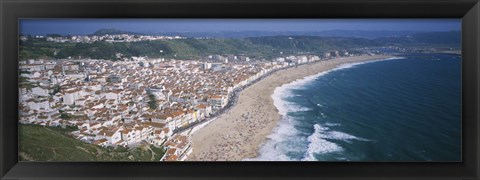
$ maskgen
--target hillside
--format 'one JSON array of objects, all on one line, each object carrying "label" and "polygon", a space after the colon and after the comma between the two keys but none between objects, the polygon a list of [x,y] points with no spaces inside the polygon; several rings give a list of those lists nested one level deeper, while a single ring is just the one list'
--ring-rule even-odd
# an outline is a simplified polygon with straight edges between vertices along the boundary
[{"label": "hillside", "polygon": [[388,45],[401,45],[405,46],[418,45],[448,45],[458,47],[461,45],[461,31],[450,31],[448,32],[430,32],[418,33],[411,35],[407,36],[391,37],[386,37],[377,39],[377,41],[383,44]]},{"label": "hillside", "polygon": [[[197,59],[210,55],[217,54],[243,54],[258,59],[270,59],[275,57],[301,53],[314,54],[321,54],[326,51],[331,50],[349,49],[365,47],[374,47],[391,45],[412,47],[413,46],[424,46],[435,47],[440,45],[457,48],[460,46],[461,36],[460,31],[453,31],[449,32],[436,32],[420,33],[404,36],[386,37],[374,39],[347,37],[292,36],[273,36],[253,37],[237,39],[238,38],[224,38],[202,39],[189,38],[185,39],[162,40],[133,42],[124,42],[110,43],[103,41],[97,41],[93,43],[55,43],[37,39],[20,42],[20,51],[19,56],[21,60],[42,58],[47,59],[62,59],[70,57],[74,58],[78,57],[100,59],[106,59],[115,60],[119,52],[123,57],[142,56],[147,56],[153,58]],[[101,33],[112,33],[113,30],[104,29]]]},{"label": "hillside", "polygon": [[263,59],[268,59],[279,56],[282,51],[284,55],[289,54],[295,54],[299,52],[308,52],[312,54],[320,54],[327,50],[364,47],[378,44],[372,40],[356,38],[340,38],[305,36],[296,36],[292,37],[284,36],[273,36],[271,37],[258,37],[239,39],[224,39],[220,38],[214,39],[197,39],[191,38],[185,39],[130,42],[111,43],[100,41],[92,43],[56,43],[37,40],[24,42],[20,42],[20,59],[50,58],[59,59],[70,57],[88,57],[98,59],[116,59],[116,53],[121,53],[124,57],[139,56],[158,57],[182,59],[196,59],[215,54],[244,54],[254,58]]},{"label": "hillside", "polygon": [[173,36],[178,35],[186,37],[198,37],[221,38],[245,38],[252,37],[275,36],[308,36],[331,37],[352,37],[372,39],[391,36],[400,36],[411,35],[419,32],[414,31],[381,31],[383,30],[376,31],[354,30],[329,30],[325,31],[264,31],[229,31],[207,32],[194,32],[196,31],[188,32],[170,32],[154,33],[154,35],[166,35]]},{"label": "hillside", "polygon": [[45,127],[37,125],[27,125],[19,124],[19,160],[22,161],[159,161],[164,153],[163,149],[152,146],[148,146],[129,149],[123,148],[105,148],[91,144],[85,143],[71,137],[67,134],[69,130],[55,127]]},{"label": "hillside", "polygon": [[133,32],[123,31],[111,28],[103,28],[105,29],[100,29],[93,33],[92,35],[98,36],[107,35],[107,34],[110,35],[127,34],[137,35],[141,35],[143,33],[137,33]]},{"label": "hillside", "polygon": [[346,49],[364,47],[379,46],[382,45],[372,40],[365,39],[359,38],[335,37],[329,37],[307,36],[267,36],[265,37],[260,37],[246,38],[246,40],[258,46],[263,46],[270,47],[275,50],[289,53],[302,52],[311,52],[318,53],[334,49]]},{"label": "hillside", "polygon": [[420,42],[434,44],[460,44],[461,42],[461,32],[459,31],[451,31],[447,32],[437,32],[423,33],[419,33],[412,35],[413,38]]}]

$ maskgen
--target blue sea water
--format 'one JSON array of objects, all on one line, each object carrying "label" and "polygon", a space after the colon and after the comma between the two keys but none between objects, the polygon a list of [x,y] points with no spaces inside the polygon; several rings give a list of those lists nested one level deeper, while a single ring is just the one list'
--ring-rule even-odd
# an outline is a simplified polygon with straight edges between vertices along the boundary
[{"label": "blue sea water", "polygon": [[337,161],[367,161],[371,162],[380,161],[461,161],[461,57],[457,55],[439,54],[405,54],[400,58],[384,60],[365,63],[343,65],[333,70],[305,78],[277,88],[272,96],[275,105],[283,117],[279,122],[278,126],[259,150],[259,156],[250,160]]}]

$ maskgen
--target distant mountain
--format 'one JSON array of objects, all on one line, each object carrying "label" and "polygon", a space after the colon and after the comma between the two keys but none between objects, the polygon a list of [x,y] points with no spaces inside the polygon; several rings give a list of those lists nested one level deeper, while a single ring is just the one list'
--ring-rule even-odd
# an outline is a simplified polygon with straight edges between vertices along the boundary
[{"label": "distant mountain", "polygon": [[22,43],[20,47],[19,59],[34,59],[40,57],[51,57],[61,59],[71,57],[88,57],[96,59],[115,59],[118,52],[126,57],[139,56],[158,57],[182,59],[196,59],[215,54],[244,54],[253,58],[262,59],[268,59],[282,55],[303,53],[314,54],[320,54],[326,51],[336,49],[347,49],[374,46],[380,46],[374,40],[361,38],[335,37],[301,36],[267,36],[265,37],[235,38],[222,38],[200,39],[191,38],[183,39],[131,42],[111,43],[101,41],[97,41],[93,43],[81,43],[71,44],[50,42],[46,43],[40,41],[36,42]]},{"label": "distant mountain", "polygon": [[460,31],[442,32],[430,32],[408,31],[376,31],[354,30],[339,30],[317,31],[231,31],[209,32],[172,32],[150,33],[131,32],[110,28],[96,30],[92,35],[104,35],[108,34],[112,35],[117,34],[146,35],[163,35],[172,36],[177,35],[194,38],[239,38],[239,39],[255,37],[278,36],[307,36],[330,37],[350,37],[354,38],[377,39],[382,39],[386,41],[411,41],[404,38],[414,38],[414,42],[437,43],[459,43]]},{"label": "distant mountain", "polygon": [[461,44],[461,32],[459,31],[450,31],[446,32],[426,32],[418,33],[410,35],[402,36],[389,37],[377,38],[376,41],[386,45],[409,45],[432,44],[448,44],[460,46]]},{"label": "distant mountain", "polygon": [[90,35],[100,36],[109,34],[108,35],[128,34],[135,35],[142,35],[142,33],[132,32],[124,31],[112,28],[103,28],[105,29],[100,29],[95,32],[92,34]]},{"label": "distant mountain", "polygon": [[330,31],[326,31],[318,32],[317,34],[318,36],[333,37],[352,37],[361,38],[374,39],[382,37],[393,37],[410,35],[415,34],[420,32],[416,31],[375,31],[355,30],[328,30]]},{"label": "distant mountain", "polygon": [[435,44],[460,44],[461,42],[461,32],[459,31],[451,31],[447,32],[435,32],[423,33],[419,33],[412,35],[412,37],[421,42]]},{"label": "distant mountain", "polygon": [[274,49],[284,52],[288,52],[292,53],[297,52],[319,52],[331,49],[345,49],[363,47],[379,46],[382,45],[373,40],[363,38],[341,37],[329,37],[307,36],[265,36],[263,37],[254,37],[246,38],[244,39],[258,46],[262,46],[271,47]]},{"label": "distant mountain", "polygon": [[416,31],[374,31],[352,30],[330,30],[328,31],[231,31],[209,32],[174,32],[154,33],[157,35],[179,35],[187,37],[200,38],[198,37],[219,38],[243,38],[252,37],[275,36],[309,36],[332,37],[349,37],[362,38],[373,39],[382,37],[411,35],[419,32]]},{"label": "distant mountain", "polygon": [[[424,46],[433,47],[438,46],[458,48],[461,46],[461,36],[460,31],[453,31],[449,32],[425,32],[408,35],[398,35],[373,39],[353,37],[327,37],[298,35],[266,36],[242,38],[209,38],[205,39],[195,38],[168,40],[147,41],[133,42],[111,43],[103,41],[97,41],[93,43],[78,43],[74,44],[37,41],[38,42],[21,42],[19,55],[20,59],[33,59],[43,57],[48,57],[60,59],[71,57],[88,57],[96,59],[116,59],[117,52],[121,54],[125,57],[138,56],[158,57],[182,59],[196,59],[215,54],[244,54],[254,58],[263,59],[269,59],[280,55],[299,54],[320,54],[326,51],[331,50],[351,49],[363,47],[375,47],[392,45],[413,47],[418,46]],[[121,31],[103,30],[97,34],[125,33]]]}]

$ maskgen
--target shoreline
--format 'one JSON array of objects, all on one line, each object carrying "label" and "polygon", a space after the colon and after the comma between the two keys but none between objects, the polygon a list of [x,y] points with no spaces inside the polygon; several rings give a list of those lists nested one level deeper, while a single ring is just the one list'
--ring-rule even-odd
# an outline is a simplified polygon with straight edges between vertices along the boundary
[{"label": "shoreline", "polygon": [[395,56],[379,55],[369,56],[365,55],[363,56],[345,57],[321,61],[311,64],[305,64],[277,71],[264,78],[241,91],[238,96],[238,102],[228,109],[229,110],[218,116],[216,120],[211,122],[192,134],[192,141],[193,151],[186,160],[188,161],[240,161],[246,158],[252,158],[256,157],[259,149],[278,124],[281,117],[278,110],[275,106],[272,96],[276,88],[300,79],[334,69],[342,64],[363,62],[379,60],[393,57]]}]

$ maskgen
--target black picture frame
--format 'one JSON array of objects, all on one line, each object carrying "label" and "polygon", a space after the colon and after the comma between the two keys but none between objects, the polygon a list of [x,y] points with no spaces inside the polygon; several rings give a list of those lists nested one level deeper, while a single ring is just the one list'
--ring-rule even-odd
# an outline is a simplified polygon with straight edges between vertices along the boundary
[{"label": "black picture frame", "polygon": [[[0,179],[97,179],[101,178],[126,179],[240,179],[380,179],[479,179],[480,150],[479,135],[479,113],[480,91],[479,87],[480,53],[480,4],[478,0],[299,0],[239,0],[142,0],[138,1],[132,0],[117,1],[100,0],[0,0],[0,42],[0,73],[0,116]],[[389,163],[335,162],[322,163],[300,162],[175,162],[169,163],[147,162],[136,163],[132,162],[57,162],[53,163],[43,162],[18,162],[18,139],[17,134],[18,118],[18,66],[17,62],[18,48],[18,18],[462,18],[462,162]]]}]

